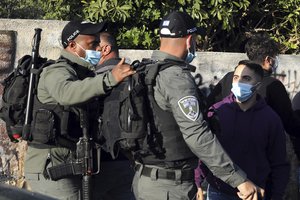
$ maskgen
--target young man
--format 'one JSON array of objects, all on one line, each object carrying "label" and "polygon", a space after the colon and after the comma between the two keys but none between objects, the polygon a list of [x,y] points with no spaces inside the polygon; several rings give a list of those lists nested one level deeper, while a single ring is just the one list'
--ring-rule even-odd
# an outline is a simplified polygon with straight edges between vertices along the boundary
[{"label": "young man", "polygon": [[194,169],[197,164],[197,156],[202,159],[217,176],[239,190],[239,196],[243,199],[256,199],[256,187],[249,181],[247,181],[246,175],[232,162],[208,127],[199,109],[199,98],[196,85],[193,77],[190,72],[192,68],[189,64],[195,56],[196,46],[196,35],[199,30],[193,20],[187,13],[175,11],[164,17],[160,25],[160,51],[154,51],[151,59],[160,62],[169,62],[173,65],[161,71],[160,71],[153,86],[154,92],[154,102],[151,103],[156,127],[157,143],[159,143],[162,150],[160,155],[150,154],[145,155],[137,161],[136,171],[133,183],[133,189],[136,199],[162,200],[173,199],[193,199],[196,192],[196,188],[194,182]]},{"label": "young man", "polygon": [[[34,103],[33,120],[32,141],[28,142],[28,149],[25,164],[25,176],[33,191],[61,199],[76,200],[79,198],[79,191],[81,187],[80,176],[73,176],[54,181],[49,178],[47,168],[67,163],[73,161],[76,154],[74,151],[78,138],[82,136],[81,122],[90,119],[96,119],[92,116],[82,117],[83,112],[90,114],[90,111],[96,110],[93,106],[97,104],[93,99],[110,91],[112,87],[116,85],[126,77],[134,73],[131,69],[129,65],[123,65],[124,59],[111,71],[94,76],[94,68],[101,58],[100,52],[96,51],[99,45],[99,32],[105,31],[106,23],[93,24],[88,22],[72,21],[66,25],[62,31],[62,41],[63,49],[60,57],[55,64],[49,66],[43,69],[39,81],[37,91],[37,99]],[[88,132],[93,133],[91,129],[98,126],[90,122]],[[60,169],[57,169],[57,173],[61,173]]]},{"label": "young man", "polygon": [[[274,72],[278,66],[278,62],[279,48],[275,41],[265,34],[258,34],[251,37],[246,44],[245,49],[247,55],[249,59],[261,65],[264,71],[264,77],[260,86],[257,91],[270,107],[278,114],[282,121],[285,130],[289,135],[293,137],[294,148],[296,154],[300,159],[300,139],[295,139],[294,137],[300,137],[300,118],[295,115],[292,108],[291,101],[287,92],[283,84],[277,79],[271,76],[272,72]],[[208,106],[210,106],[217,102],[221,101],[222,99],[230,94],[232,77],[233,77],[233,72],[229,72],[223,77],[215,87],[208,97]]]},{"label": "young man", "polygon": [[[234,72],[232,82],[231,94],[212,106],[207,116],[211,117],[214,115],[218,117],[220,125],[215,134],[226,151],[235,163],[243,170],[247,173],[248,177],[254,184],[263,189],[268,185],[272,192],[267,199],[282,199],[288,181],[289,171],[289,166],[286,160],[286,154],[285,135],[282,123],[277,114],[268,106],[263,98],[257,94],[257,88],[259,88],[263,77],[263,71],[260,65],[250,61],[249,60],[240,61]],[[208,183],[207,199],[220,200],[237,200],[240,198],[236,195],[237,190],[216,177],[201,163],[200,167]],[[196,172],[201,174],[201,170]]]},{"label": "young man", "polygon": [[[289,190],[286,191],[286,199],[297,199],[297,197],[293,197],[298,190],[292,189],[300,186],[293,181],[294,177],[299,176],[298,171],[292,170],[298,166],[297,160],[295,156],[296,153],[299,162],[300,154],[300,117],[296,115],[292,108],[291,101],[284,85],[277,79],[271,76],[272,72],[278,67],[278,62],[279,48],[276,42],[266,34],[256,34],[249,39],[245,46],[245,51],[249,59],[261,65],[264,71],[264,77],[259,88],[258,88],[257,92],[266,102],[279,116],[286,132],[290,136],[287,139],[288,158],[291,164],[290,181],[288,186]],[[233,76],[233,72],[229,72],[220,80],[208,97],[208,107],[219,101],[230,94],[231,87],[231,83]]]}]

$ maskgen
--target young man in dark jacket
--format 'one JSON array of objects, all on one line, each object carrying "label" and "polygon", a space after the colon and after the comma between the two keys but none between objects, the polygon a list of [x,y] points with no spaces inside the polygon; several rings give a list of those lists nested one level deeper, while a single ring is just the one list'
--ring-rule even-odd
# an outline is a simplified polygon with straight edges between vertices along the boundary
[{"label": "young man in dark jacket", "polygon": [[[246,53],[249,59],[261,65],[264,71],[264,77],[259,88],[257,92],[264,98],[267,104],[278,114],[282,121],[285,130],[292,138],[293,143],[295,152],[300,160],[300,139],[296,139],[295,137],[300,137],[300,118],[298,118],[292,110],[291,101],[287,92],[283,84],[277,79],[271,76],[272,72],[274,72],[278,66],[278,58],[279,50],[278,46],[275,41],[266,35],[262,34],[263,35],[258,34],[249,39],[245,47]],[[223,77],[215,87],[208,97],[208,106],[210,106],[217,102],[222,100],[225,97],[230,94],[231,87],[231,83],[233,76],[233,72],[229,72]]]},{"label": "young man in dark jacket", "polygon": [[[245,171],[251,181],[264,190],[268,184],[267,180],[271,182],[271,193],[268,198],[276,200],[282,199],[288,180],[289,170],[289,166],[286,160],[286,149],[284,128],[278,115],[268,106],[263,98],[257,94],[257,88],[259,88],[263,77],[263,71],[260,65],[250,61],[240,61],[234,72],[232,82],[231,94],[211,107],[207,117],[217,116],[220,123],[219,129],[216,133],[216,135],[222,145],[233,161]],[[237,190],[214,176],[207,169],[203,164],[200,164],[200,169],[196,170],[196,174],[203,173],[209,184],[207,193],[208,199],[221,200],[238,200]]]}]

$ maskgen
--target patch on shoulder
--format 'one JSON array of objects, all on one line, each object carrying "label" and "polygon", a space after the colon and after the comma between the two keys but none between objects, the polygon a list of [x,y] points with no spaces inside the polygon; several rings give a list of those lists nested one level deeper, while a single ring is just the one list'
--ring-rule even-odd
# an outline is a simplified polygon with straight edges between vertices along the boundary
[{"label": "patch on shoulder", "polygon": [[199,104],[197,98],[193,96],[186,96],[182,98],[178,101],[178,104],[181,110],[185,116],[189,119],[195,122],[199,115]]}]

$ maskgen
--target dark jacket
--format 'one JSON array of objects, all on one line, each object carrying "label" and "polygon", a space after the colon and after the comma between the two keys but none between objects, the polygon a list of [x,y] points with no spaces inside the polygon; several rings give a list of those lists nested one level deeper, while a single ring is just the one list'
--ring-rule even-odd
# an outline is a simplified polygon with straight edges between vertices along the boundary
[{"label": "dark jacket", "polygon": [[[216,134],[220,142],[233,161],[246,172],[248,178],[257,185],[262,188],[266,188],[266,183],[269,174],[272,182],[272,199],[282,199],[289,175],[289,166],[286,160],[286,154],[285,135],[283,127],[279,117],[266,103],[263,99],[258,96],[256,105],[246,111],[242,111],[236,102],[234,96],[231,94],[222,101],[217,103],[212,106],[214,113],[209,113],[209,117],[214,114],[216,114],[220,121],[220,132]],[[207,176],[207,181],[215,188],[225,193],[236,195],[237,190],[215,177],[204,168],[201,166]]]},{"label": "dark jacket", "polygon": [[[300,118],[293,111],[290,98],[283,84],[277,78],[271,77],[269,73],[265,71],[264,79],[258,89],[258,93],[261,97],[265,99],[266,103],[279,115],[283,124],[285,130],[291,137],[293,143],[294,149],[300,161]],[[230,94],[232,85],[233,72],[229,72],[223,77],[215,87],[208,97],[207,102],[208,100],[208,106],[210,106],[217,102],[221,101],[222,99]]]}]

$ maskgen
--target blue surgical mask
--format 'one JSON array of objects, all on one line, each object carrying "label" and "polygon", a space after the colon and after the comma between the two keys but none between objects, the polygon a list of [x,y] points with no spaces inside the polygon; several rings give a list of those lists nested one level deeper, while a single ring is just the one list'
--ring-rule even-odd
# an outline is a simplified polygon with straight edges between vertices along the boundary
[{"label": "blue surgical mask", "polygon": [[192,37],[191,41],[190,48],[186,49],[188,50],[188,52],[186,56],[185,60],[187,63],[191,63],[196,56],[196,43],[194,39]]},{"label": "blue surgical mask", "polygon": [[250,97],[252,97],[254,89],[253,89],[254,87],[252,85],[244,83],[232,83],[232,88],[231,90],[236,98],[239,102],[243,102],[247,101]]},{"label": "blue surgical mask", "polygon": [[80,47],[81,48],[84,50],[86,55],[85,58],[80,57],[84,60],[88,62],[94,66],[96,66],[100,60],[101,58],[101,52],[99,51],[91,50],[87,50],[82,47],[82,46],[77,43]]},{"label": "blue surgical mask", "polygon": [[190,52],[190,50],[188,50],[188,53],[185,59],[185,60],[187,63],[191,63],[196,56],[195,54]]}]

